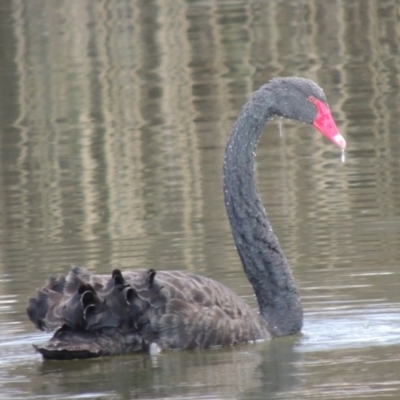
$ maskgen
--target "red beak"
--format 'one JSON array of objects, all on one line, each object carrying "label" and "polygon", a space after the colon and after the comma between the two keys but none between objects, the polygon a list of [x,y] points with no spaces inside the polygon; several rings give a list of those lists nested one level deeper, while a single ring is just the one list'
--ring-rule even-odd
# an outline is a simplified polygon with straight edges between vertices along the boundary
[{"label": "red beak", "polygon": [[316,99],[313,101],[317,108],[317,115],[313,122],[313,126],[318,130],[332,142],[338,146],[342,149],[346,149],[346,142],[344,138],[340,133],[334,121],[328,106],[321,101]]}]

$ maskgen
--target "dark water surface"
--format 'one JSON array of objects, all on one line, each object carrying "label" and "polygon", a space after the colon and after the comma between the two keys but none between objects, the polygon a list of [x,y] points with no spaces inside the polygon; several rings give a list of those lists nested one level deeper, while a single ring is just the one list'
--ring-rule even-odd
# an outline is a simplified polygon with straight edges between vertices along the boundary
[{"label": "dark water surface", "polygon": [[[400,157],[399,108],[400,53],[399,6],[396,0],[368,1],[313,1],[119,0],[97,1],[9,0],[0,5],[0,397],[10,399],[78,398],[205,399],[365,399],[400,398]],[[293,268],[305,310],[303,334],[262,343],[206,351],[172,352],[153,358],[145,354],[77,362],[43,362],[30,345],[47,339],[48,335],[36,331],[25,315],[26,301],[49,275],[67,271],[71,263],[80,263],[97,272],[109,273],[113,267],[128,268],[182,269],[210,276],[228,285],[255,306],[252,290],[244,275],[232,240],[222,200],[222,157],[227,135],[240,109],[250,93],[273,76],[298,75],[314,79],[324,88],[339,127],[349,143],[344,165],[340,160],[340,152],[310,127],[284,121],[281,137],[277,121],[267,127],[257,154],[259,187],[270,219]]]}]

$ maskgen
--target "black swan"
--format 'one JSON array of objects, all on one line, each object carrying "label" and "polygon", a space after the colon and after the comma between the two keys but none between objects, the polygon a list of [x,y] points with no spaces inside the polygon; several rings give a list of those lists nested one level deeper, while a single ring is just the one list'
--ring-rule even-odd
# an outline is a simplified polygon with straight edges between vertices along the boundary
[{"label": "black swan", "polygon": [[83,267],[73,266],[67,276],[51,277],[35,298],[30,298],[27,313],[34,325],[41,330],[57,330],[47,343],[33,346],[46,359],[62,359],[85,358],[132,353],[138,351],[148,351],[152,354],[169,349],[190,349],[249,342],[298,333],[302,327],[303,315],[300,299],[290,268],[269,222],[259,196],[254,176],[255,149],[265,124],[277,116],[300,121],[312,125],[343,150],[347,144],[335,125],[322,89],[311,80],[293,77],[273,79],[253,93],[251,100],[244,106],[231,132],[225,152],[224,165],[224,189],[225,203],[235,243],[246,274],[255,292],[259,310],[254,310],[230,289],[209,278],[179,271],[136,270],[123,272],[115,269],[110,276],[92,274]]}]

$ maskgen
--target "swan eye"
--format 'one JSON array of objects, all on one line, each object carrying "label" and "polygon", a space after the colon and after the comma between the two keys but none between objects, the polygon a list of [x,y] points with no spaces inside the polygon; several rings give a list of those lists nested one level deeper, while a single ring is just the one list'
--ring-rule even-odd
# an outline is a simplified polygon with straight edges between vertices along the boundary
[{"label": "swan eye", "polygon": [[316,103],[316,98],[313,96],[309,96],[308,100],[313,103]]}]

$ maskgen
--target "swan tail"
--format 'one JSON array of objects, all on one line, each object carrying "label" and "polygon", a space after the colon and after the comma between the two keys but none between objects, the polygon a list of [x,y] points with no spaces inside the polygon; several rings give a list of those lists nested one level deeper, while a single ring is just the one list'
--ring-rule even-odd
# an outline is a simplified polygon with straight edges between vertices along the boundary
[{"label": "swan tail", "polygon": [[48,342],[38,345],[33,345],[36,351],[40,353],[45,360],[60,360],[83,359],[94,358],[106,356],[127,354],[139,351],[147,351],[149,347],[148,343],[144,340],[140,332],[130,332],[122,334],[118,331],[113,329],[89,331],[75,331],[66,326],[64,326],[56,331],[54,335]]},{"label": "swan tail", "polygon": [[167,301],[161,285],[155,279],[155,270],[141,271],[129,275],[129,280],[125,279],[119,270],[115,269],[110,276],[93,275],[84,268],[73,266],[66,277],[50,278],[45,286],[37,292],[36,296],[29,299],[28,306],[26,310],[31,321],[38,329],[48,331],[56,331],[52,339],[43,345],[34,345],[35,349],[46,359],[59,359],[90,358],[108,355],[125,354],[137,351],[143,351],[148,349],[149,326],[151,318]]},{"label": "swan tail", "polygon": [[66,280],[65,276],[59,276],[58,278],[50,277],[47,282],[46,286],[37,291],[36,297],[29,298],[28,302],[28,306],[26,310],[28,316],[32,323],[40,330],[52,330],[60,326],[61,321],[54,315],[49,319],[46,318],[53,305],[58,303],[63,296],[66,284]]}]

